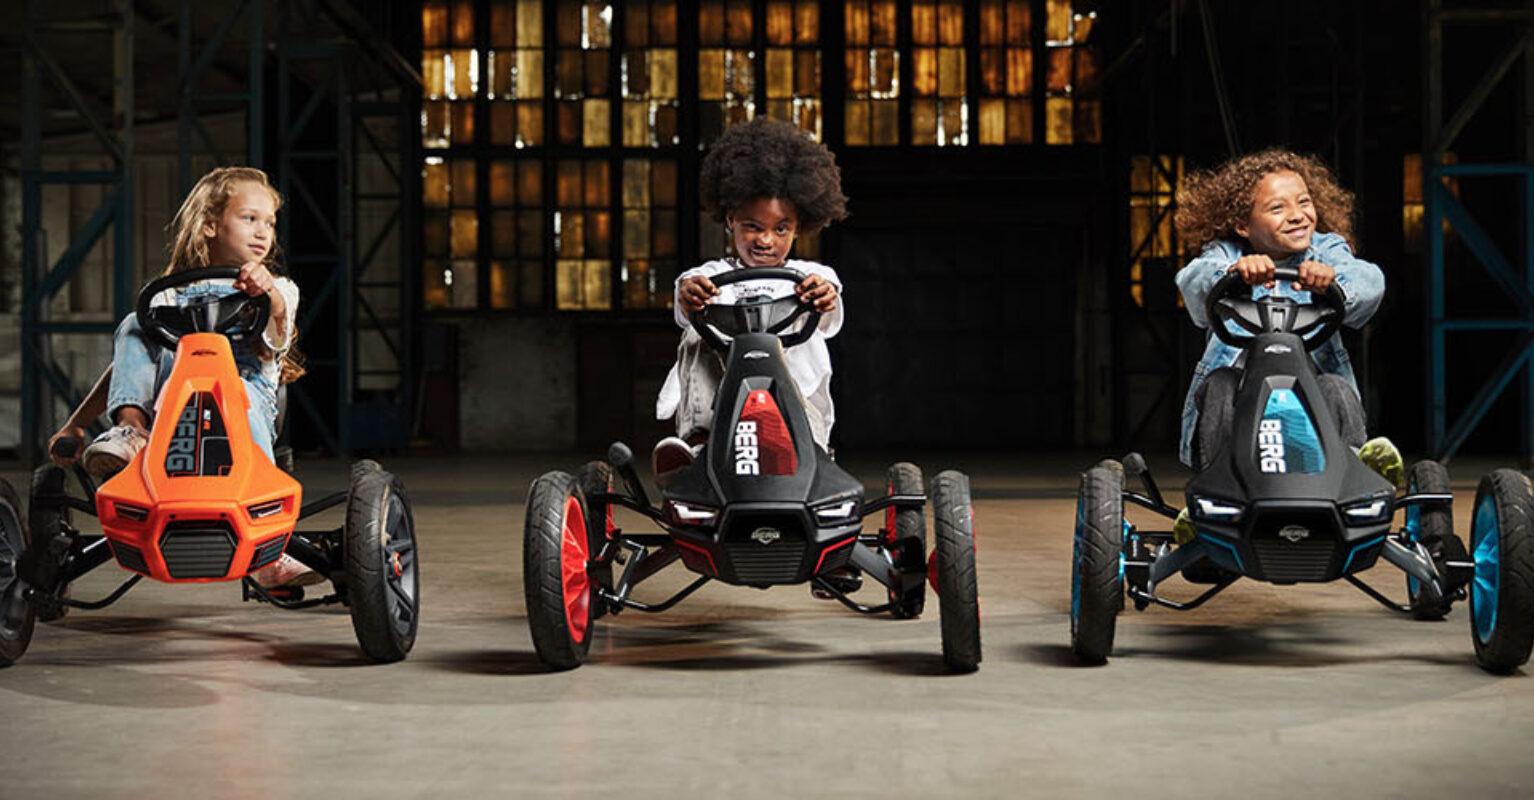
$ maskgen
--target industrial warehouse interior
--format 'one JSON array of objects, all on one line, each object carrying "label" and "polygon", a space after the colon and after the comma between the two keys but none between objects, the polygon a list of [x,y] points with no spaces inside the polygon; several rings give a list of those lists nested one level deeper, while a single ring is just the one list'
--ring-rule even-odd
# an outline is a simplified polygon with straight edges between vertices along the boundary
[{"label": "industrial warehouse interior", "polygon": [[1524,0],[1226,2],[1221,0],[14,0],[0,11],[0,289],[0,755],[0,797],[699,797],[1443,796],[1526,797],[1534,792],[1534,684],[1534,5]]}]

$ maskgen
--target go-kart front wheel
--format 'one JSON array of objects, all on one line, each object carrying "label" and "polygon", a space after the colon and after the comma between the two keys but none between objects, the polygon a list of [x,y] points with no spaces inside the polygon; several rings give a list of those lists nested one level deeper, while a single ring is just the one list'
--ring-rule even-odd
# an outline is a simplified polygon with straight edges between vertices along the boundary
[{"label": "go-kart front wheel", "polygon": [[[595,460],[587,463],[576,473],[576,479],[583,497],[586,501],[589,554],[592,561],[589,573],[601,588],[610,590],[614,587],[613,572],[613,563],[611,559],[598,563],[596,559],[616,531],[612,504],[594,502],[590,498],[599,493],[612,493],[617,484],[615,472],[607,461]],[[599,619],[606,614],[605,604],[595,603],[592,618]]]},{"label": "go-kart front wheel", "polygon": [[1470,592],[1472,636],[1478,664],[1491,673],[1508,674],[1527,662],[1534,647],[1534,486],[1527,477],[1511,469],[1499,469],[1481,478],[1472,517],[1470,552],[1475,566]]},{"label": "go-kart front wheel", "polygon": [[[1453,533],[1452,513],[1449,504],[1421,505],[1408,506],[1405,513],[1405,527],[1408,540],[1422,543],[1433,559],[1440,575],[1447,576],[1447,562],[1469,560],[1462,541]],[[1428,493],[1447,494],[1452,491],[1447,469],[1436,461],[1425,460],[1414,463],[1408,472],[1408,494]],[[1450,610],[1452,598],[1445,598],[1436,603],[1427,601],[1417,578],[1406,576],[1410,609],[1414,619],[1427,621],[1442,619]]]},{"label": "go-kart front wheel", "polygon": [[[924,513],[920,507],[900,509],[892,506],[886,509],[885,522],[886,542],[895,566],[903,574],[914,572],[919,575],[926,569],[926,525]],[[911,587],[903,592],[892,589],[888,591],[892,616],[898,619],[913,619],[919,617],[925,608],[926,581],[914,581]],[[887,472],[887,489],[891,494],[920,495],[925,493],[921,469],[914,464],[902,462],[892,465]]]},{"label": "go-kart front wheel", "polygon": [[346,595],[356,636],[365,654],[376,662],[392,662],[404,659],[414,645],[419,621],[420,589],[419,556],[411,508],[401,480],[372,461],[361,461],[354,465],[343,538]]},{"label": "go-kart front wheel", "polygon": [[35,613],[30,603],[22,596],[17,571],[19,561],[29,544],[30,534],[23,519],[19,499],[13,487],[6,480],[0,479],[0,668],[10,666],[24,654],[30,643],[35,623]]},{"label": "go-kart front wheel", "polygon": [[969,479],[962,472],[947,471],[937,474],[932,484],[931,501],[935,534],[935,568],[936,588],[940,604],[940,621],[944,662],[951,670],[968,672],[976,670],[982,658],[973,515]]},{"label": "go-kart front wheel", "polygon": [[1104,664],[1112,652],[1117,616],[1123,607],[1124,587],[1122,564],[1122,548],[1124,521],[1122,493],[1123,473],[1099,466],[1085,472],[1081,481],[1074,529],[1070,619],[1072,651],[1081,662],[1092,664]]},{"label": "go-kart front wheel", "polygon": [[588,653],[593,632],[597,582],[590,573],[590,543],[586,504],[577,479],[564,472],[549,472],[534,481],[528,495],[524,533],[524,586],[529,626],[536,651],[541,661],[553,669],[573,669],[581,664]]}]

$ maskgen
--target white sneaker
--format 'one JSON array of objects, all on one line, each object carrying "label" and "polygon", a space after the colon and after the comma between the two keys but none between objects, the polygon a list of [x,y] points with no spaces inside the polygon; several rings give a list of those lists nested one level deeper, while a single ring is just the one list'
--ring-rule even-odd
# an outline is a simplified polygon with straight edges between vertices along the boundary
[{"label": "white sneaker", "polygon": [[691,465],[694,461],[698,450],[689,445],[679,437],[672,436],[665,438],[658,442],[652,452],[652,472],[657,477],[668,474],[684,467]]},{"label": "white sneaker", "polygon": [[284,553],[279,560],[254,572],[252,576],[260,586],[267,589],[283,587],[297,587],[313,585],[324,582],[327,578],[290,555]]},{"label": "white sneaker", "polygon": [[102,478],[112,475],[126,467],[132,460],[147,444],[147,435],[144,430],[130,425],[118,425],[109,429],[96,438],[85,450],[81,459],[83,468],[93,477]]}]

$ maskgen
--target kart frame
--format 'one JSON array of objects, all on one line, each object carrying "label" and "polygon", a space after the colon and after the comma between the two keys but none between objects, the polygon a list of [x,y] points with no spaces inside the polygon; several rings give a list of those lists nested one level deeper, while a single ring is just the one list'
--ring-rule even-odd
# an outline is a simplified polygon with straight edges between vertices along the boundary
[{"label": "kart frame", "polygon": [[[673,525],[662,509],[652,505],[634,468],[631,455],[612,453],[620,457],[609,459],[628,490],[586,495],[587,503],[623,507],[645,516],[663,529],[665,533],[631,533],[615,527],[599,552],[593,554],[593,562],[598,564],[617,563],[624,568],[611,587],[598,585],[598,594],[606,612],[615,615],[628,608],[648,613],[660,613],[673,607],[715,578],[704,574],[663,602],[651,604],[631,598],[634,588],[681,558],[681,549],[689,546],[688,540],[700,534]],[[902,573],[883,553],[887,532],[881,528],[878,533],[855,535],[848,563],[898,595],[913,581],[925,581],[927,575]],[[857,518],[860,523],[870,515],[892,508],[899,510],[924,509],[927,495],[891,493],[861,504]],[[808,581],[817,589],[826,593],[851,610],[871,615],[889,612],[892,604],[869,606],[852,599],[841,588],[817,575]]]},{"label": "kart frame", "polygon": [[[1173,550],[1172,530],[1141,530],[1125,519],[1121,554],[1126,591],[1138,612],[1153,604],[1181,612],[1198,608],[1246,575],[1225,570],[1215,584],[1191,600],[1177,601],[1157,594],[1157,587],[1168,578],[1209,557],[1208,539],[1201,535]],[[1410,540],[1404,529],[1383,534],[1381,556],[1408,576],[1420,582],[1427,600],[1452,602],[1466,599],[1466,587],[1474,577],[1474,561],[1446,560],[1447,571],[1440,573],[1423,544]],[[1141,507],[1174,521],[1181,510],[1167,503],[1141,455],[1132,452],[1122,459],[1127,485],[1121,494],[1123,502]],[[1392,499],[1392,512],[1414,506],[1445,506],[1453,503],[1452,493],[1402,493]],[[1412,613],[1413,607],[1392,600],[1351,572],[1340,577],[1377,602],[1395,612]],[[1139,478],[1140,492],[1127,488],[1128,477]]]}]

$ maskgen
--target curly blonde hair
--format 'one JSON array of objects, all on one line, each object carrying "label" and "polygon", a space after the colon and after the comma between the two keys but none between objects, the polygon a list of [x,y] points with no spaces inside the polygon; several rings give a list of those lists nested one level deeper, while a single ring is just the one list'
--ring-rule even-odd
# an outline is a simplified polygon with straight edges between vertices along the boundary
[{"label": "curly blonde hair", "polygon": [[[208,238],[204,228],[210,223],[216,224],[222,218],[230,199],[241,183],[254,183],[266,190],[272,197],[275,211],[282,207],[282,199],[264,171],[250,167],[233,166],[215,168],[203,176],[188,194],[168,227],[171,241],[168,264],[161,275],[168,275],[185,270],[214,266],[236,266],[212,264]],[[304,375],[303,357],[294,341],[290,343],[281,360],[281,383],[291,383]],[[279,249],[275,241],[263,258],[263,262],[273,274],[280,275],[282,271],[278,262]]]},{"label": "curly blonde hair", "polygon": [[1316,231],[1338,233],[1351,243],[1353,234],[1354,195],[1340,186],[1332,170],[1315,157],[1281,149],[1270,149],[1229,160],[1215,169],[1189,173],[1177,193],[1176,230],[1183,244],[1196,252],[1217,239],[1241,239],[1235,228],[1247,222],[1251,215],[1257,187],[1265,175],[1289,170],[1299,175],[1309,191],[1317,214]]}]

